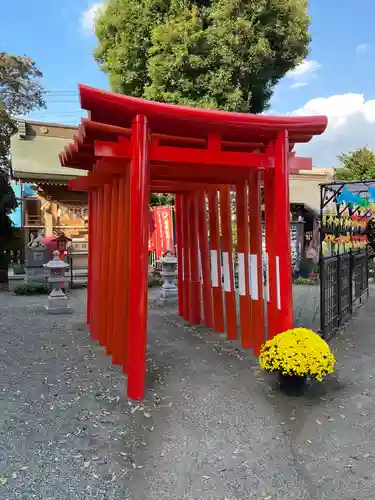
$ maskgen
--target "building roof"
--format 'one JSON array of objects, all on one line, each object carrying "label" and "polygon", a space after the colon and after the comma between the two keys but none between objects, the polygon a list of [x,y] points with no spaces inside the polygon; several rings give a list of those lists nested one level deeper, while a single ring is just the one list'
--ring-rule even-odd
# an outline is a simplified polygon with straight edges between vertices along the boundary
[{"label": "building roof", "polygon": [[48,122],[36,120],[31,120],[17,119],[18,126],[23,122],[29,132],[31,127],[33,129],[36,127],[45,127],[49,128],[54,129],[53,133],[60,137],[65,137],[63,130],[67,131],[68,135],[71,136],[77,129],[77,125],[72,125],[60,123],[52,122]]},{"label": "building roof", "polygon": [[58,159],[58,155],[62,148],[70,142],[77,128],[72,126],[57,124],[34,121],[18,120],[18,131],[11,139],[11,152],[13,175],[16,179],[34,182],[40,180],[65,184],[73,177],[81,175],[85,175],[85,172],[76,169],[70,171],[62,168]]}]

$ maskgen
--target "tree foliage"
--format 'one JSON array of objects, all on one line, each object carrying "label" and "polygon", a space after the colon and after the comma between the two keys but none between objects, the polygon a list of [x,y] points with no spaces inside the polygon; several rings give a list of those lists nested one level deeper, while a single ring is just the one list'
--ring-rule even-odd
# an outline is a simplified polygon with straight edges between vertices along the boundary
[{"label": "tree foliage", "polygon": [[0,170],[0,249],[4,249],[6,241],[10,238],[12,230],[11,223],[9,217],[9,213],[17,207],[17,202],[13,191],[9,183],[8,177],[6,172]]},{"label": "tree foliage", "polygon": [[158,206],[173,205],[174,203],[174,196],[170,195],[166,193],[162,194],[156,194],[152,193],[150,196],[150,206]]},{"label": "tree foliage", "polygon": [[35,62],[26,57],[14,56],[0,51],[0,247],[2,247],[8,236],[11,229],[11,224],[8,215],[17,205],[13,191],[9,184],[10,150],[10,138],[17,130],[16,121],[14,117],[18,115],[26,114],[36,108],[40,108],[45,106],[42,88],[40,81],[42,74],[35,65]]},{"label": "tree foliage", "polygon": [[287,72],[295,67],[307,55],[310,38],[308,30],[307,0],[109,0],[107,7],[97,19],[96,32],[99,41],[95,56],[101,67],[108,74],[113,90],[130,95],[167,102],[234,111],[259,113],[267,108],[274,86]]},{"label": "tree foliage", "polygon": [[0,165],[7,167],[10,161],[9,151],[10,145],[10,138],[17,130],[16,122],[14,117],[28,113],[34,109],[44,107],[43,91],[40,81],[42,74],[36,66],[35,62],[26,57],[14,56],[8,54],[4,52],[0,52]]},{"label": "tree foliage", "polygon": [[366,147],[364,147],[352,152],[339,155],[338,159],[339,159],[341,166],[335,170],[335,178],[339,180],[344,180],[348,181],[355,180],[366,180],[375,179],[375,153]]}]

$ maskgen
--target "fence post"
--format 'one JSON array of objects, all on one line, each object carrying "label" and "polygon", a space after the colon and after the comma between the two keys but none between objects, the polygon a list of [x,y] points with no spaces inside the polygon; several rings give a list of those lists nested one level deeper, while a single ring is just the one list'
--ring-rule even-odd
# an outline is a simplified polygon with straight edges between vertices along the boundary
[{"label": "fence post", "polygon": [[350,313],[352,316],[353,312],[353,255],[350,249],[349,256],[349,289],[350,287],[349,293],[350,309]]},{"label": "fence post", "polygon": [[336,279],[335,294],[336,298],[337,318],[337,323],[336,327],[340,326],[342,321],[341,312],[342,314],[341,307],[341,297],[340,288],[342,275],[341,270],[341,259],[340,254],[337,254],[336,269]]},{"label": "fence post", "polygon": [[324,186],[320,185],[320,201],[319,234],[319,270],[320,292],[320,324],[321,334],[324,339],[325,335],[325,307],[324,294],[325,290],[324,285],[324,261],[322,245],[323,241],[323,206],[324,200],[323,191],[323,187]]},{"label": "fence post", "polygon": [[366,281],[367,295],[367,299],[369,299],[369,257],[368,246],[366,246],[365,252],[365,256],[366,274]]}]

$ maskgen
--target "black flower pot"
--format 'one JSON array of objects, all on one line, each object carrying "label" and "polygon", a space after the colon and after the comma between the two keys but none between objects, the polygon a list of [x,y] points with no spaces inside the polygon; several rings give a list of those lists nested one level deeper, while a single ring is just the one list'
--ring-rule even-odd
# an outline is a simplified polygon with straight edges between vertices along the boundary
[{"label": "black flower pot", "polygon": [[308,388],[307,377],[303,376],[291,375],[284,375],[279,372],[280,389],[282,392],[290,396],[300,397],[304,395],[307,388]]}]

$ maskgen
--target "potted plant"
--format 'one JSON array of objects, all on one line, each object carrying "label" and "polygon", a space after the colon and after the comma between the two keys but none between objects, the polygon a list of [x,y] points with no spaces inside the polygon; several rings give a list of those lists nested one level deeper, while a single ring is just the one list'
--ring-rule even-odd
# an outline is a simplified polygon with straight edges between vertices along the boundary
[{"label": "potted plant", "polygon": [[328,345],[321,337],[311,330],[303,328],[295,328],[276,335],[273,339],[267,341],[262,347],[259,359],[261,368],[269,372],[278,372],[280,380],[280,389],[284,392],[295,395],[303,394],[307,380],[312,379],[322,381],[324,377],[334,371],[336,360]]}]

